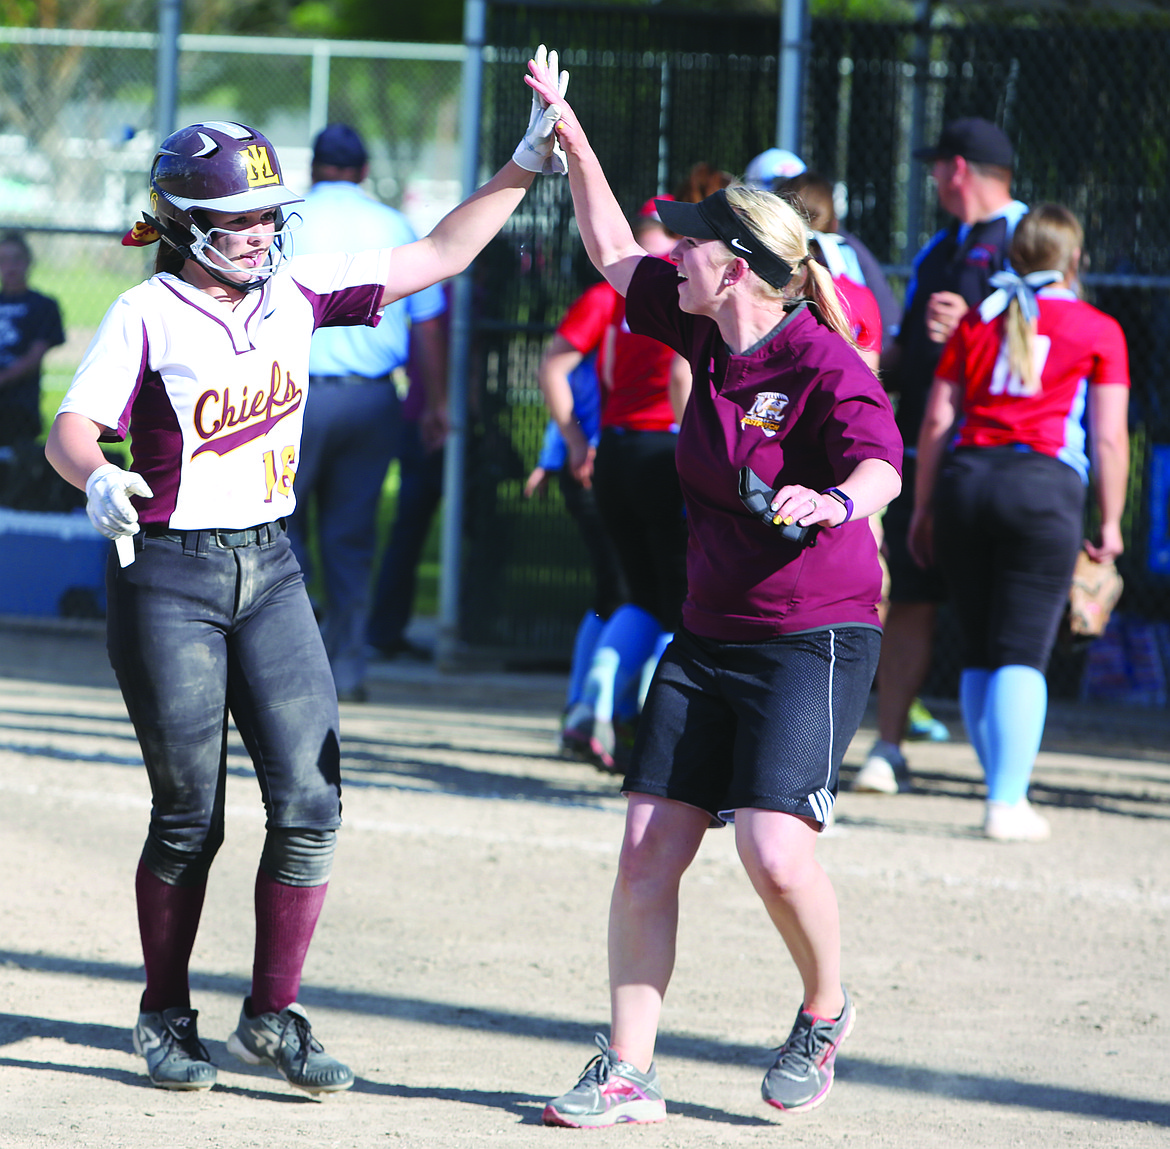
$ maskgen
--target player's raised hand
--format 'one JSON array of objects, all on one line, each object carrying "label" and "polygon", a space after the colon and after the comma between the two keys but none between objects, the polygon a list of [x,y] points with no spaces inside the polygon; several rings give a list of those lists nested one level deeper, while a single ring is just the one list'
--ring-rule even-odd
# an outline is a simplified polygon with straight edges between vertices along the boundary
[{"label": "player's raised hand", "polygon": [[109,539],[133,536],[139,529],[137,512],[129,498],[131,494],[149,498],[154,494],[141,475],[123,470],[112,463],[107,463],[95,469],[86,481],[87,514],[96,529]]},{"label": "player's raised hand", "polygon": [[567,170],[567,163],[558,142],[555,129],[560,116],[560,103],[568,86],[569,72],[560,70],[557,51],[546,52],[545,45],[540,45],[528,67],[539,68],[542,75],[549,80],[548,88],[551,98],[534,88],[529,124],[524,136],[513,155],[514,162],[527,171],[564,174]]}]

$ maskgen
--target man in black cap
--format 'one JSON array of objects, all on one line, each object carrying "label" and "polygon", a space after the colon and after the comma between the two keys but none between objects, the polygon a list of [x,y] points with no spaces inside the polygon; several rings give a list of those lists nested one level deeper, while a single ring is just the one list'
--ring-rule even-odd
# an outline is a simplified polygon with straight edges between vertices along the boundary
[{"label": "man in black cap", "polygon": [[[438,284],[386,306],[376,327],[322,327],[313,335],[309,358],[309,385],[296,479],[297,508],[289,523],[290,540],[306,574],[312,570],[307,528],[310,502],[314,507],[320,569],[325,592],[322,630],[340,701],[365,700],[367,628],[371,611],[371,577],[375,556],[377,511],[388,466],[406,444],[416,444],[409,457],[437,459],[446,431],[446,339],[443,316],[447,299]],[[297,211],[304,220],[293,236],[296,255],[401,246],[416,240],[415,231],[402,213],[370,196],[360,187],[369,174],[368,153],[360,135],[346,123],[330,123],[315,137],[312,162],[312,187]],[[396,384],[409,361],[425,393],[416,424],[407,425]]]},{"label": "man in black cap", "polygon": [[854,790],[893,794],[910,789],[909,773],[901,749],[911,707],[929,669],[938,604],[946,599],[946,589],[938,570],[918,568],[910,556],[905,540],[913,507],[915,450],[926,401],[942,348],[966,311],[991,293],[990,277],[1005,267],[1013,230],[1028,208],[1011,195],[1014,150],[1003,130],[985,119],[970,117],[948,123],[934,146],[915,151],[914,158],[930,163],[940,205],[955,219],[928,241],[915,258],[899,333],[882,363],[886,388],[897,395],[897,420],[905,445],[902,494],[888,506],[883,519],[886,555],[890,574],[890,598],[878,671],[878,740],[852,785]]}]

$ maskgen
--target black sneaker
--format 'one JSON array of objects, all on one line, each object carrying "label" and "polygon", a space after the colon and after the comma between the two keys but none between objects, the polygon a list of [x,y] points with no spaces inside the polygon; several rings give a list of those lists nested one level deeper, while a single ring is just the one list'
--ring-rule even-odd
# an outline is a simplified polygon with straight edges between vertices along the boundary
[{"label": "black sneaker", "polygon": [[173,1007],[160,1011],[142,1011],[131,1034],[135,1053],[145,1058],[150,1079],[157,1087],[174,1090],[202,1090],[211,1088],[216,1083],[217,1071],[198,1036],[196,1025],[197,1011],[188,1007]]},{"label": "black sneaker", "polygon": [[295,1002],[278,1013],[268,1012],[249,1018],[246,1000],[236,1030],[227,1039],[227,1049],[232,1055],[249,1064],[256,1065],[266,1063],[275,1067],[290,1084],[314,1094],[336,1092],[350,1088],[354,1082],[354,1074],[350,1068],[324,1052],[322,1045],[313,1037],[309,1021],[302,1007]]},{"label": "black sneaker", "polygon": [[846,991],[844,1008],[838,1019],[823,1019],[801,1009],[790,1034],[764,1079],[761,1088],[763,1099],[777,1108],[789,1112],[808,1110],[820,1105],[826,1098],[833,1084],[835,1059],[840,1045],[852,1030],[856,1014],[849,995]]}]

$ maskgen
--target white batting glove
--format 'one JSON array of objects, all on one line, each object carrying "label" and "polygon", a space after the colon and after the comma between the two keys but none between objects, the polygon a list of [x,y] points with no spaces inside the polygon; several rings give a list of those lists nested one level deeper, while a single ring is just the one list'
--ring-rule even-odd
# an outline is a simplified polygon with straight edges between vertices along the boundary
[{"label": "white batting glove", "polygon": [[97,530],[108,538],[130,537],[138,532],[138,513],[128,498],[131,494],[149,498],[154,494],[140,475],[123,470],[111,462],[96,468],[86,481],[87,515]]},{"label": "white batting glove", "polygon": [[[563,174],[567,172],[567,161],[556,137],[555,128],[560,118],[560,109],[555,105],[550,105],[533,89],[532,106],[528,127],[512,158],[517,165],[529,171],[548,174]],[[544,45],[540,45],[533,58],[539,66],[546,67],[557,80],[557,86],[561,96],[566,93],[569,77],[568,70],[558,72],[558,53],[554,50],[547,53]]]}]

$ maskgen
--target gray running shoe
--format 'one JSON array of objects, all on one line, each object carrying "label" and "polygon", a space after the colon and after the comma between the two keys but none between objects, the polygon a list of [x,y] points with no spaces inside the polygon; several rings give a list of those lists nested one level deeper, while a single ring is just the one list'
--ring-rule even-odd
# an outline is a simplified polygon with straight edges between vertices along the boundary
[{"label": "gray running shoe", "polygon": [[845,1005],[839,1017],[834,1020],[821,1018],[801,1009],[790,1034],[762,1083],[762,1095],[764,1100],[777,1108],[788,1112],[812,1109],[824,1102],[833,1084],[835,1059],[840,1045],[853,1029],[855,1011],[849,994],[845,991]]},{"label": "gray running shoe", "polygon": [[312,1094],[336,1092],[350,1088],[354,1082],[354,1075],[350,1068],[324,1052],[322,1045],[313,1037],[309,1021],[302,1007],[295,1002],[278,1013],[265,1013],[252,1017],[248,1016],[246,999],[236,1030],[227,1039],[227,1049],[234,1056],[251,1065],[266,1063],[274,1066],[289,1083]]},{"label": "gray running shoe", "polygon": [[598,1033],[594,1039],[601,1051],[586,1067],[575,1087],[547,1104],[543,1112],[543,1124],[575,1128],[597,1128],[629,1123],[649,1123],[663,1121],[666,1117],[665,1103],[654,1064],[645,1074],[631,1064],[620,1060],[603,1035]]},{"label": "gray running shoe", "polygon": [[217,1071],[197,1034],[196,1021],[198,1011],[187,1007],[173,1007],[160,1011],[145,1011],[140,1013],[132,1034],[134,1051],[146,1060],[150,1080],[158,1087],[173,1090],[202,1090],[211,1088],[216,1083]]}]

